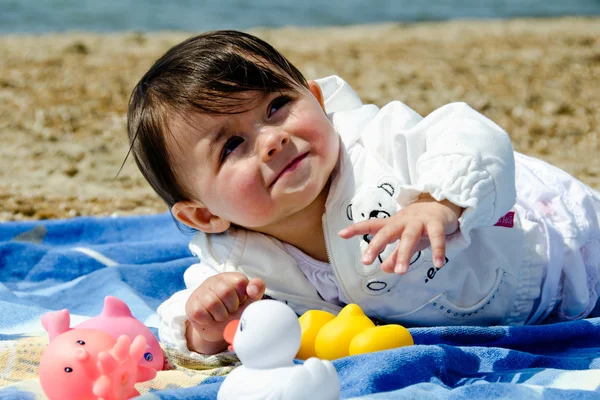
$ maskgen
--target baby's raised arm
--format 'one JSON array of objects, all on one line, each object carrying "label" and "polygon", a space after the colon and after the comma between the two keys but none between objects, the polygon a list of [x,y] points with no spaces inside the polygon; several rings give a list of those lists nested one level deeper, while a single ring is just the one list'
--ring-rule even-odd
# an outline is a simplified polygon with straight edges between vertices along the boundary
[{"label": "baby's raised arm", "polygon": [[373,236],[361,260],[365,264],[370,265],[388,244],[400,239],[397,247],[394,251],[381,265],[383,271],[403,274],[407,272],[410,259],[415,252],[431,246],[434,265],[440,269],[445,263],[446,236],[455,232],[458,228],[458,221],[462,213],[463,209],[447,200],[437,201],[427,194],[422,194],[417,201],[388,218],[375,218],[360,222],[350,226],[339,232],[340,236],[347,238],[358,235],[369,235]]},{"label": "baby's raised arm", "polygon": [[450,257],[470,245],[470,231],[477,228],[491,226],[510,210],[516,199],[514,151],[508,134],[493,122],[464,103],[455,103],[447,105],[422,118],[401,102],[392,102],[381,109],[376,116],[363,130],[361,143],[384,159],[401,178],[398,200],[403,209],[393,218],[366,221],[343,230],[340,235],[345,238],[360,234],[376,234],[369,247],[371,254],[365,254],[364,263],[371,263],[374,255],[388,244],[398,239],[402,239],[397,250],[383,266],[385,270],[400,272],[405,272],[408,261],[424,235],[431,240],[435,266],[443,264],[442,252]]}]

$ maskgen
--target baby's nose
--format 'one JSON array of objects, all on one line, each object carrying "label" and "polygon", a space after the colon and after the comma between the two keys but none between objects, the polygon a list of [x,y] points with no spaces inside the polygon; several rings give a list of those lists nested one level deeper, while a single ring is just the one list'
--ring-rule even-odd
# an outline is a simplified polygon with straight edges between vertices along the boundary
[{"label": "baby's nose", "polygon": [[267,161],[274,157],[276,153],[282,150],[285,145],[289,143],[290,139],[288,134],[284,132],[280,131],[271,131],[273,132],[264,133],[265,136],[261,151],[262,155],[263,161]]}]

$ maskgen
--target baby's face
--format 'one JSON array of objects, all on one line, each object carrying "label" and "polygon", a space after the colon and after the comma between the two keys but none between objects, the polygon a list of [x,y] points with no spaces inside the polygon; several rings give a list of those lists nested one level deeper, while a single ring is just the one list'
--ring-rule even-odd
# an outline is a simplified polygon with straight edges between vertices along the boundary
[{"label": "baby's face", "polygon": [[227,115],[196,114],[180,118],[171,125],[172,137],[166,139],[175,160],[175,168],[183,184],[211,213],[237,225],[256,230],[274,225],[303,210],[315,200],[325,186],[338,158],[340,141],[338,136],[316,97],[305,87],[297,93],[291,92],[271,93],[254,100],[257,93],[243,93],[238,95],[246,96],[253,107],[241,114]]}]

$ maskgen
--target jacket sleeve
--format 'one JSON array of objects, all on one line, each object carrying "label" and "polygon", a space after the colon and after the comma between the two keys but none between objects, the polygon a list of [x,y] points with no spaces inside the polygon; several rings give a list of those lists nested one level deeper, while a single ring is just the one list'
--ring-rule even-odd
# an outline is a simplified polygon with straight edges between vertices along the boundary
[{"label": "jacket sleeve", "polygon": [[164,344],[173,347],[182,353],[197,358],[199,354],[189,350],[185,336],[185,323],[187,318],[185,308],[187,300],[195,289],[208,278],[218,273],[210,264],[204,262],[200,262],[189,267],[184,274],[185,289],[177,292],[159,306],[157,311],[160,321],[158,330],[160,339]]},{"label": "jacket sleeve", "polygon": [[[475,228],[492,226],[513,207],[516,199],[514,152],[508,135],[496,124],[464,103],[451,103],[422,118],[401,102],[393,102],[382,108],[375,118],[367,125],[361,138],[365,147],[375,151],[391,165],[401,178],[398,200],[401,206],[406,206],[415,201],[421,193],[428,193],[438,201],[446,199],[465,209],[459,221],[460,230],[447,239],[447,252],[449,256],[471,244],[470,233]],[[364,139],[367,134],[370,140]]]}]

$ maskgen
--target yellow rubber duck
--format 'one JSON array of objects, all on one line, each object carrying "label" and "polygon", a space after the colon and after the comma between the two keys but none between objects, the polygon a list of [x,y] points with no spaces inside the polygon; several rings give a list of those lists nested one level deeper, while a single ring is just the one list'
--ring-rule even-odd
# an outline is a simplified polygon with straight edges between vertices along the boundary
[{"label": "yellow rubber duck", "polygon": [[310,310],[299,317],[302,333],[300,349],[296,357],[300,359],[306,359],[310,357],[317,357],[323,359],[332,360],[347,356],[385,350],[414,344],[413,338],[407,329],[399,325],[394,324],[377,326],[367,317],[359,306],[355,304],[349,304],[342,309],[337,317],[330,313],[319,310]]},{"label": "yellow rubber duck", "polygon": [[323,326],[335,318],[335,315],[325,311],[317,310],[309,310],[299,317],[299,321],[301,326],[301,344],[298,352],[296,358],[305,360],[311,357],[317,357],[315,349],[315,344],[316,336]]}]

